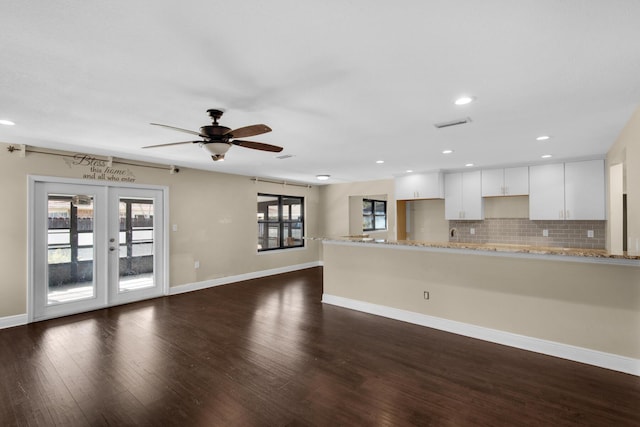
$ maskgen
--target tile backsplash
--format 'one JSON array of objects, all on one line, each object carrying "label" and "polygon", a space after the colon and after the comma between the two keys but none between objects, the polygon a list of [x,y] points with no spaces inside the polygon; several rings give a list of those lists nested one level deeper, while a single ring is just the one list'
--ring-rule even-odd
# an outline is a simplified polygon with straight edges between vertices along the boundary
[{"label": "tile backsplash", "polygon": [[[591,220],[587,221],[574,220],[570,221],[535,221],[523,218],[493,218],[480,221],[463,221],[455,220],[449,221],[450,229],[449,236],[449,242],[480,243],[492,243],[515,244],[554,247],[605,249],[605,229],[606,221]],[[588,237],[592,230],[594,237]],[[543,236],[546,229],[548,236]]]}]

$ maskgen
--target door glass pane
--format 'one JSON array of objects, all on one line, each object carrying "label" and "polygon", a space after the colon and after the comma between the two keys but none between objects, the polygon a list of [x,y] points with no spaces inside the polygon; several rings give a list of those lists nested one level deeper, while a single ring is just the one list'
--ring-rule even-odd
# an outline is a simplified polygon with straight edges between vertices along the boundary
[{"label": "door glass pane", "polygon": [[49,194],[47,204],[48,225],[47,230],[48,275],[47,294],[47,305],[53,305],[85,299],[94,298],[96,290],[93,276],[94,270],[94,232],[93,228],[94,216],[94,205],[92,196],[85,196],[58,194]]},{"label": "door glass pane", "polygon": [[153,200],[146,199],[119,198],[119,279],[118,288],[119,292],[123,292],[155,286],[154,277],[154,207]]}]

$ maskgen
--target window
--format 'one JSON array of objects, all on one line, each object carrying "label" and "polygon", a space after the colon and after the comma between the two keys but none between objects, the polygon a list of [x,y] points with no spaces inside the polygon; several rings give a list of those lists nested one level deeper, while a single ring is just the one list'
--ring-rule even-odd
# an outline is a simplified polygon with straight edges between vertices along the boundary
[{"label": "window", "polygon": [[[94,257],[93,238],[93,217],[94,213],[93,198],[87,205],[77,206],[72,203],[73,196],[52,194],[48,198],[48,263],[68,266],[71,263],[74,267],[85,262],[92,262]],[[73,268],[71,273],[77,281],[75,275],[78,268]]]},{"label": "window", "polygon": [[363,199],[363,231],[368,231],[387,230],[387,221],[386,212],[387,202],[379,200]]},{"label": "window", "polygon": [[153,272],[154,234],[154,205],[153,200],[139,199],[120,198],[119,205],[119,218],[120,228],[119,238],[120,276],[133,276],[141,274]]},{"label": "window", "polygon": [[278,249],[285,249],[297,247],[304,247],[304,221],[303,217],[304,207],[304,197],[263,194],[258,194],[257,199],[257,208],[258,236],[257,247],[258,251],[264,251]]}]

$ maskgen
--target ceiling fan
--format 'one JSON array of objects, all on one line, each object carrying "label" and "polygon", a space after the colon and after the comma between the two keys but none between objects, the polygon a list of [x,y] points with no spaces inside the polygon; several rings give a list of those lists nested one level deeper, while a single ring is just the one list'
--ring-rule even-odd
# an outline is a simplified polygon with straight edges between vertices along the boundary
[{"label": "ceiling fan", "polygon": [[206,111],[213,120],[212,125],[208,125],[202,126],[198,132],[167,125],[155,123],[151,123],[151,125],[159,126],[199,136],[203,140],[187,141],[155,145],[142,147],[143,149],[193,143],[199,144],[210,153],[213,161],[223,161],[228,150],[233,145],[259,150],[273,152],[281,152],[283,147],[258,142],[234,139],[254,136],[270,132],[271,128],[263,124],[252,125],[236,129],[232,129],[218,124],[218,120],[223,115],[223,111],[215,109],[210,109]]}]

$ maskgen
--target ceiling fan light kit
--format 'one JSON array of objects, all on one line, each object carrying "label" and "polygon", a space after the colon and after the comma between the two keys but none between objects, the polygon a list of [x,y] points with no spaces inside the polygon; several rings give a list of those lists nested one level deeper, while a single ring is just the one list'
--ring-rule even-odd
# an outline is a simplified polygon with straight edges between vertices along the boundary
[{"label": "ceiling fan light kit", "polygon": [[151,123],[151,125],[159,126],[198,136],[203,140],[187,141],[155,145],[142,147],[143,149],[194,143],[200,144],[211,156],[214,161],[223,161],[228,150],[234,145],[257,150],[273,152],[281,152],[283,147],[252,141],[234,139],[254,136],[270,132],[271,128],[267,125],[261,124],[252,125],[234,129],[219,125],[218,121],[223,114],[222,110],[214,109],[210,109],[206,111],[212,119],[212,124],[203,126],[200,128],[199,132],[167,125],[155,123]]},{"label": "ceiling fan light kit", "polygon": [[229,143],[219,142],[212,142],[210,143],[201,143],[202,148],[203,148],[211,154],[214,155],[224,155],[229,150],[231,146]]}]

